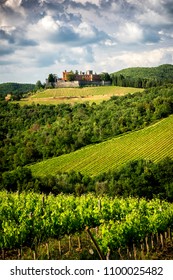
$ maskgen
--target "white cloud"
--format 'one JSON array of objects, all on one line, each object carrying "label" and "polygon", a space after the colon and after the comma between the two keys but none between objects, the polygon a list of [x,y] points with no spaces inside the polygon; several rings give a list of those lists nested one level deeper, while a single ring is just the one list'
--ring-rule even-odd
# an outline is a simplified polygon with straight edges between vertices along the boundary
[{"label": "white cloud", "polygon": [[93,29],[88,23],[84,22],[82,22],[75,30],[76,34],[77,33],[82,37],[92,37],[96,34],[95,33]]},{"label": "white cloud", "polygon": [[152,26],[158,26],[163,25],[170,24],[172,23],[171,19],[169,19],[167,15],[163,13],[158,13],[157,11],[151,10],[148,9],[148,10],[141,14],[137,16],[137,18],[141,24],[144,24]]},{"label": "white cloud", "polygon": [[119,31],[117,32],[116,37],[119,42],[126,43],[137,43],[141,41],[142,41],[143,37],[143,31],[136,23],[130,22],[126,22],[122,27],[122,24],[119,28]]},{"label": "white cloud", "polygon": [[127,51],[121,52],[115,55],[109,56],[106,60],[106,56],[103,61],[103,65],[109,65],[110,69],[112,69],[112,71],[115,71],[122,68],[135,67],[146,67],[157,66],[161,64],[169,63],[173,63],[173,48],[172,47],[168,48],[164,48],[156,49],[148,51],[137,52],[133,51],[129,52]]},{"label": "white cloud", "polygon": [[39,20],[38,24],[37,22],[38,28],[40,27],[49,32],[53,32],[58,30],[60,25],[57,20],[56,22],[50,15],[46,15],[46,16]]},{"label": "white cloud", "polygon": [[15,9],[19,7],[20,7],[22,0],[7,0],[5,3],[5,5],[13,9]]}]

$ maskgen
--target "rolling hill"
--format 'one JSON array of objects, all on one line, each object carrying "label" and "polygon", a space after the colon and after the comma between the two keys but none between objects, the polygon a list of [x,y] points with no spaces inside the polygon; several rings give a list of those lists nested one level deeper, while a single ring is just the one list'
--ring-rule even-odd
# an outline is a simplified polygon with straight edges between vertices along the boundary
[{"label": "rolling hill", "polygon": [[34,84],[28,84],[12,83],[3,83],[1,84],[0,85],[0,94],[5,95],[11,93],[24,93],[34,90],[35,86]]},{"label": "rolling hill", "polygon": [[142,158],[156,162],[167,156],[173,158],[173,129],[172,131],[173,123],[173,115],[170,116],[157,122],[156,123],[141,130],[129,133],[95,145],[90,145],[74,152],[47,160],[30,166],[32,172],[34,176],[43,176],[49,174],[55,175],[58,171],[67,172],[73,170],[92,176],[97,175],[100,173],[120,167],[128,162],[128,161]]},{"label": "rolling hill", "polygon": [[122,75],[125,77],[132,77],[146,79],[163,79],[167,81],[172,81],[173,83],[173,65],[169,64],[165,64],[157,67],[135,67],[124,69],[113,73],[110,75]]}]

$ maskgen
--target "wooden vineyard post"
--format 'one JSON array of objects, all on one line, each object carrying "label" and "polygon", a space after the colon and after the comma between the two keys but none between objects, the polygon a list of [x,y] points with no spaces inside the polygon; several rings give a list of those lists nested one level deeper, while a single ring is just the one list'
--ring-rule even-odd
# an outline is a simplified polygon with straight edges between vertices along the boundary
[{"label": "wooden vineyard post", "polygon": [[48,260],[50,259],[50,255],[49,244],[50,243],[46,242],[46,248]]},{"label": "wooden vineyard post", "polygon": [[159,236],[157,232],[156,234],[156,238],[157,244],[161,243],[159,241]]},{"label": "wooden vineyard post", "polygon": [[82,237],[78,236],[78,250],[81,250],[82,247],[81,242],[81,238]]},{"label": "wooden vineyard post", "polygon": [[151,234],[151,249],[155,248],[154,247],[154,241],[153,234]]},{"label": "wooden vineyard post", "polygon": [[101,250],[94,237],[88,227],[86,227],[86,231],[87,231],[90,237],[94,244],[99,256],[101,260],[104,260],[105,258]]},{"label": "wooden vineyard post", "polygon": [[69,234],[69,253],[72,249],[72,246],[71,237]]},{"label": "wooden vineyard post", "polygon": [[164,234],[160,233],[160,238],[162,249],[164,248],[164,244],[163,235]]},{"label": "wooden vineyard post", "polygon": [[136,261],[137,257],[137,253],[135,244],[133,242],[133,252],[134,258]]},{"label": "wooden vineyard post", "polygon": [[108,251],[106,256],[106,260],[109,260],[110,254],[110,248],[108,248]]},{"label": "wooden vineyard post", "polygon": [[168,238],[168,234],[166,230],[164,233],[164,238],[167,239]]},{"label": "wooden vineyard post", "polygon": [[121,248],[118,248],[118,253],[120,257],[121,261],[123,258],[123,257],[121,253]]},{"label": "wooden vineyard post", "polygon": [[62,254],[61,245],[61,241],[59,239],[58,243],[59,253],[61,257]]},{"label": "wooden vineyard post", "polygon": [[5,249],[3,247],[2,252],[2,260],[5,260]]},{"label": "wooden vineyard post", "polygon": [[18,260],[21,260],[22,256],[22,247],[18,248]]},{"label": "wooden vineyard post", "polygon": [[171,236],[171,230],[172,229],[168,228],[168,239],[171,240],[172,239]]},{"label": "wooden vineyard post", "polygon": [[141,259],[143,260],[145,256],[144,253],[144,243],[142,241],[141,246]]},{"label": "wooden vineyard post", "polygon": [[148,236],[146,236],[145,239],[146,249],[147,253],[149,253],[149,249],[148,240]]}]

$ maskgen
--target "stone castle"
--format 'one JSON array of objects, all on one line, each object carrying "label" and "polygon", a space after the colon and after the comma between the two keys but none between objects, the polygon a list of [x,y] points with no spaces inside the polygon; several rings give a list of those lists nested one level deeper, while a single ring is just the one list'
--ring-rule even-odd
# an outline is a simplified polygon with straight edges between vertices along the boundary
[{"label": "stone castle", "polygon": [[[65,70],[62,74],[62,78],[57,78],[55,74],[55,79],[53,85],[55,87],[72,87],[91,86],[98,86],[109,85],[111,84],[110,81],[102,81],[101,78],[99,74],[93,73],[93,70],[89,70],[85,72],[81,72],[76,71],[74,74],[72,71],[69,72]],[[46,85],[49,86],[49,83],[47,78],[46,81]]]}]

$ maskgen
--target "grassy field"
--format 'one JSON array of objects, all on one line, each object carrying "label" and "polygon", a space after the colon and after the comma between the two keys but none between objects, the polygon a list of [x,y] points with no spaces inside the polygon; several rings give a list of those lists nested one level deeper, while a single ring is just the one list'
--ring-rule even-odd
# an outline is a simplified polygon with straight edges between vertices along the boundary
[{"label": "grassy field", "polygon": [[147,160],[158,161],[167,156],[173,157],[173,115],[172,115],[150,126],[138,131],[128,133],[128,134],[117,137],[99,144],[91,145],[74,152],[44,161],[36,164],[30,167],[34,175],[38,176],[42,176],[50,174],[55,175],[59,171],[64,172],[74,170],[93,176],[121,166],[127,163],[128,161],[142,158]]},{"label": "grassy field", "polygon": [[135,92],[143,91],[143,89],[135,88],[124,87],[106,86],[100,86],[99,87],[95,87],[73,88],[64,88],[48,89],[44,91],[40,92],[37,92],[36,94],[29,97],[21,100],[19,104],[32,104],[33,102],[37,104],[58,104],[63,102],[64,103],[70,103],[72,104],[77,102],[79,103],[83,102],[87,102],[87,101],[91,103],[94,102],[98,103],[104,100],[108,100],[111,96],[119,96],[124,95],[129,93],[133,94]]}]

